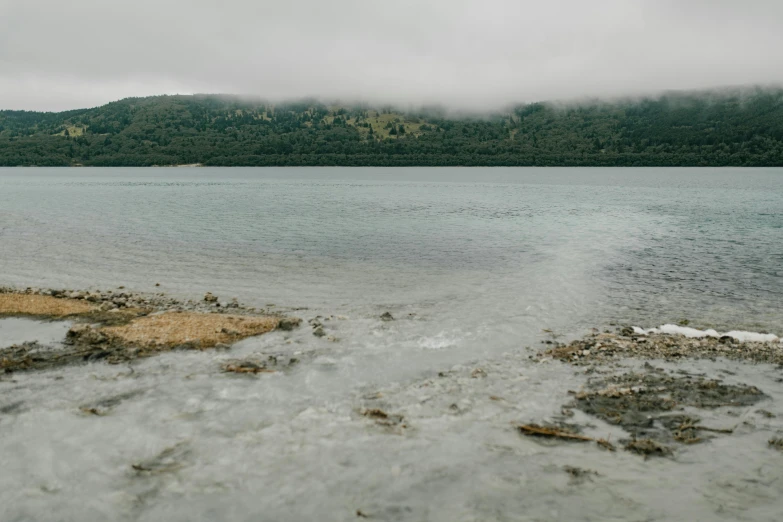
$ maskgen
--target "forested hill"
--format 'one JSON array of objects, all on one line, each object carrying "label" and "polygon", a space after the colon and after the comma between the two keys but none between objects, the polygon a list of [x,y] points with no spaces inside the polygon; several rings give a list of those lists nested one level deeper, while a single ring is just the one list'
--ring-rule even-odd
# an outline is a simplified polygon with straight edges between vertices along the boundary
[{"label": "forested hill", "polygon": [[311,101],[274,104],[228,96],[168,96],[126,99],[97,108],[54,113],[0,111],[0,166],[58,166],[81,165],[104,166],[138,166],[192,164],[223,166],[314,165],[436,166],[440,165],[685,166],[783,166],[783,90],[755,90],[751,91],[674,94],[643,100],[566,105],[528,104],[486,117],[452,117],[438,110],[403,112],[388,108],[330,106]]}]

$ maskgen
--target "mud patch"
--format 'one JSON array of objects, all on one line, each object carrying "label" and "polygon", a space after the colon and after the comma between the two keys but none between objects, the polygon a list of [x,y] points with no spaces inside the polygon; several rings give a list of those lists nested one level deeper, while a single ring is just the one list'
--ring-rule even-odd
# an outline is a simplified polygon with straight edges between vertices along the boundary
[{"label": "mud patch", "polygon": [[702,426],[700,416],[685,412],[685,408],[704,409],[713,409],[726,406],[749,406],[769,398],[755,386],[725,384],[720,381],[697,376],[676,376],[657,372],[651,373],[631,373],[591,379],[588,383],[588,390],[575,394],[575,400],[566,407],[577,409],[613,425],[621,427],[633,437],[624,444],[626,449],[640,454],[664,456],[672,454],[670,450],[662,445],[676,443],[691,444],[701,442],[716,433],[732,433],[733,429]]}]

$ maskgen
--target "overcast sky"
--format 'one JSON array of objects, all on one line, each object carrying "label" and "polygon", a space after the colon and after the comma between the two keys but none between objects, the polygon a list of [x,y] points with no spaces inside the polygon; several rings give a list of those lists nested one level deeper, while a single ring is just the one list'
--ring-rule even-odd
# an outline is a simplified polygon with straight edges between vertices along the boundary
[{"label": "overcast sky", "polygon": [[90,0],[0,0],[0,109],[58,110],[94,106],[128,96],[197,92],[251,94],[273,99],[309,96],[413,104],[433,103],[470,109],[493,108],[512,102],[655,93],[661,90],[783,83],[783,0]]}]

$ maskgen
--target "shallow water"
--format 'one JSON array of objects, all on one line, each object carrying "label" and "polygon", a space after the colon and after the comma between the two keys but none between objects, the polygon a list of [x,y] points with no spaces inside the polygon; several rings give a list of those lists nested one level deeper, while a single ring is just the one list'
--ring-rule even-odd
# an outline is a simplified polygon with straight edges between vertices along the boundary
[{"label": "shallow water", "polygon": [[[649,327],[688,318],[693,326],[783,333],[783,170],[697,169],[0,169],[0,285],[144,290],[194,298],[208,291],[255,306],[272,305],[303,317],[341,315],[323,324],[339,343],[313,337],[308,328],[246,340],[227,353],[171,353],[124,368],[99,364],[2,378],[0,390],[0,520],[26,520],[57,511],[63,520],[216,520],[346,520],[361,510],[381,520],[776,520],[783,509],[773,490],[783,479],[763,445],[781,421],[684,451],[676,460],[645,461],[624,452],[610,455],[576,445],[550,447],[519,437],[510,422],[551,419],[586,378],[557,363],[538,364],[527,359],[549,328],[568,337],[615,322]],[[221,360],[268,352],[296,353],[303,363],[291,373],[253,377],[220,374]],[[390,411],[404,412],[412,428],[402,436],[385,432],[357,413],[380,390]],[[776,369],[724,363],[722,368],[782,399]],[[140,475],[131,466],[178,444],[181,469]],[[579,486],[569,483],[564,464],[596,469],[602,476]],[[79,409],[112,397],[109,414],[98,418]],[[487,379],[470,379],[470,370],[486,368]],[[778,401],[760,406],[783,417]],[[384,323],[378,316],[388,309],[398,320]],[[612,430],[593,420],[598,432]],[[454,375],[436,376],[458,365]],[[487,396],[504,396],[503,406]]]},{"label": "shallow water", "polygon": [[58,321],[54,322],[46,321],[37,321],[21,318],[2,318],[0,321],[0,348],[5,348],[13,345],[31,342],[36,342],[45,347],[56,347],[60,345],[72,323],[65,321]]}]

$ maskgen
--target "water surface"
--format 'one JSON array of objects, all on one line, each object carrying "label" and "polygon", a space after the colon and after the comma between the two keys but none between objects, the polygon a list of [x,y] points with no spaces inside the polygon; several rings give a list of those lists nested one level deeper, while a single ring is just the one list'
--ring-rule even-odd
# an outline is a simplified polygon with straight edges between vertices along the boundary
[{"label": "water surface", "polygon": [[[783,169],[181,169],[0,169],[0,285],[112,289],[118,287],[195,299],[207,291],[260,307],[268,306],[304,317],[336,316],[324,325],[339,343],[313,337],[307,328],[245,341],[228,353],[167,354],[126,368],[97,365],[15,376],[0,383],[0,465],[0,520],[24,520],[57,510],[65,519],[212,520],[217,512],[236,520],[295,519],[346,520],[361,508],[384,520],[552,520],[564,515],[576,520],[772,520],[780,505],[766,484],[782,479],[760,453],[714,445],[699,446],[678,462],[644,462],[632,455],[603,456],[570,447],[553,450],[520,438],[509,426],[513,420],[537,421],[554,414],[584,379],[567,366],[530,363],[526,347],[538,348],[546,327],[567,337],[616,324],[651,326],[688,319],[693,326],[783,333]],[[302,352],[304,363],[290,374],[240,380],[218,372],[226,358],[277,351]],[[380,390],[388,396],[388,408],[405,412],[416,429],[401,437],[376,430],[357,414],[368,395]],[[129,466],[178,443],[186,448],[181,471],[137,478]],[[580,490],[563,479],[562,464],[597,468],[605,478]],[[79,407],[116,396],[123,397],[105,418],[83,415]],[[489,367],[487,380],[436,377],[442,370]],[[742,370],[738,378],[774,387],[774,369]],[[486,397],[503,394],[510,406],[502,408]],[[747,433],[746,444],[760,442],[766,434]],[[398,319],[387,323],[378,318],[387,310]]]}]

